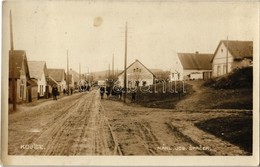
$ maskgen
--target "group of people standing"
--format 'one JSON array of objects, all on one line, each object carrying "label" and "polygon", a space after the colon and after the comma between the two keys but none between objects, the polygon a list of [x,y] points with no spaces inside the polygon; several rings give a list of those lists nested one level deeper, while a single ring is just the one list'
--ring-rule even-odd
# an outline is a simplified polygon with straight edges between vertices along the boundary
[{"label": "group of people standing", "polygon": [[105,93],[106,94],[108,98],[111,94],[111,90],[109,86],[106,87],[106,89],[103,85],[101,86],[100,87],[100,91],[101,99],[103,99]]},{"label": "group of people standing", "polygon": [[90,85],[82,85],[79,87],[79,91],[82,92],[90,91]]},{"label": "group of people standing", "polygon": [[[118,97],[121,101],[123,93],[126,92],[123,90],[125,89],[120,86],[116,86],[111,89],[112,88],[108,86],[106,87],[102,85],[101,87],[100,85],[100,95],[102,100],[104,98],[104,94],[106,94],[108,98],[111,95],[119,96]],[[131,100],[132,102],[136,101],[136,91],[132,91],[131,94]]]},{"label": "group of people standing", "polygon": [[[57,100],[57,96],[59,96],[60,95],[57,85],[53,85],[52,88],[52,92],[53,100]],[[73,88],[70,88],[69,92],[64,89],[63,88],[63,93],[65,96],[66,93],[70,93],[72,96],[73,92]]]}]

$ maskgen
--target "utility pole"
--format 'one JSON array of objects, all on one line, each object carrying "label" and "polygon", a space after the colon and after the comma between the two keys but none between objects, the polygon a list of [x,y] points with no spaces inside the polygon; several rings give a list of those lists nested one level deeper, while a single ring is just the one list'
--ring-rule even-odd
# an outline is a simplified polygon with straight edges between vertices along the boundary
[{"label": "utility pole", "polygon": [[108,65],[108,80],[110,76],[110,62]]},{"label": "utility pole", "polygon": [[228,35],[227,38],[227,46],[226,59],[226,75],[228,72],[228,42],[229,44],[228,39]]},{"label": "utility pole", "polygon": [[113,53],[112,62],[112,75],[114,79],[114,74],[115,76],[114,71],[114,55]]},{"label": "utility pole", "polygon": [[69,91],[70,93],[69,86],[69,63],[68,50],[67,51],[67,85],[68,91],[67,89],[68,93],[68,96],[70,94]]},{"label": "utility pole", "polygon": [[81,76],[81,64],[79,62],[79,78],[78,85],[80,88]]},{"label": "utility pole", "polygon": [[88,68],[88,85],[90,85],[90,81],[89,78],[90,80],[89,75],[90,75],[89,72],[89,66]]},{"label": "utility pole", "polygon": [[126,80],[127,74],[126,70],[127,62],[127,23],[126,21],[125,32],[125,53],[124,68],[124,92],[125,90],[124,95],[124,103],[126,103],[126,95],[127,91],[126,88],[127,90],[126,84]]},{"label": "utility pole", "polygon": [[11,50],[9,52],[9,57],[11,60],[12,79],[12,99],[13,107],[13,111],[16,111],[16,84],[14,73],[15,69],[14,58],[15,60],[14,56],[13,51],[14,53],[13,35],[12,19],[12,13],[10,9],[10,40]]}]

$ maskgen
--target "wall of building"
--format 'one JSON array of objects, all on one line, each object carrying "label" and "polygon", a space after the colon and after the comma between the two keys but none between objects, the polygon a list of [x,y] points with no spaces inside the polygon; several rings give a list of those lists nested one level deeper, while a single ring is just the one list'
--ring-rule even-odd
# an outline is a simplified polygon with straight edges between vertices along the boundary
[{"label": "wall of building", "polygon": [[174,66],[171,70],[170,81],[174,81],[183,80],[183,75],[184,77],[183,72],[183,67],[177,55],[176,56],[175,55],[176,59],[174,63]]},{"label": "wall of building", "polygon": [[38,98],[38,86],[33,86],[31,89],[31,95],[32,101],[39,99]]},{"label": "wall of building", "polygon": [[226,74],[226,69],[227,61],[228,63],[228,74],[231,70],[232,72],[233,57],[229,51],[228,53],[228,62],[227,60],[227,49],[226,47],[222,42],[218,50],[217,51],[212,63],[212,70],[213,68],[212,75],[213,77],[217,77]]},{"label": "wall of building", "polygon": [[38,86],[38,89],[39,97],[44,97],[46,90],[47,82],[44,74],[43,73],[40,80],[39,78],[37,82]]},{"label": "wall of building", "polygon": [[[151,72],[149,71],[138,62],[135,62],[132,66],[127,69],[127,86],[130,87],[134,87],[137,80],[139,82],[139,86],[143,86],[144,83],[147,83],[144,85],[152,85],[154,81],[154,78]],[[118,79],[120,86],[124,87],[124,73],[122,73],[122,74],[118,76]]]}]

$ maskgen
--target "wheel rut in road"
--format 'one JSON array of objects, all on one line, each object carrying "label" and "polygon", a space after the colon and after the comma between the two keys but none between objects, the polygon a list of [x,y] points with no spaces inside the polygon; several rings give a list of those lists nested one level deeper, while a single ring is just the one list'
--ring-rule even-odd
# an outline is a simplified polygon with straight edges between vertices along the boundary
[{"label": "wheel rut in road", "polygon": [[[39,132],[27,132],[27,135],[14,136],[17,124],[12,124],[12,122],[19,122],[20,126],[24,124],[27,119],[21,119],[20,121],[11,117],[9,120],[10,121],[9,128],[13,130],[9,137],[18,137],[18,141],[9,141],[9,154],[20,155],[114,155],[119,153],[115,151],[115,143],[112,138],[110,129],[108,124],[102,115],[99,95],[97,91],[91,91],[93,92],[78,95],[74,95],[66,99],[66,101],[59,100],[52,104],[52,106],[46,106],[42,105],[38,110],[39,114],[35,114],[34,111],[29,111],[25,114],[20,114],[20,118],[27,117],[31,119],[39,120],[48,119],[44,125],[39,127],[39,125],[35,122],[31,121],[32,125],[30,126],[38,126]],[[44,149],[22,149],[18,147],[26,143],[27,145],[34,144],[42,145]],[[23,131],[27,131],[28,125],[23,127],[18,127]],[[51,110],[51,108],[55,108],[55,110]],[[41,111],[46,114],[41,114]],[[32,117],[29,117],[31,113]],[[40,118],[38,118],[40,114]]]}]

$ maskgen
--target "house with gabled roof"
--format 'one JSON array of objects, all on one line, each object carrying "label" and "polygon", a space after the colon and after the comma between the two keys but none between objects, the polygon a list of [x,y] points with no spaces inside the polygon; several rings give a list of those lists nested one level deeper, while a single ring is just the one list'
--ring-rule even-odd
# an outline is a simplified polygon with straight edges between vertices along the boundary
[{"label": "house with gabled roof", "polygon": [[56,83],[58,83],[58,91],[61,92],[64,90],[66,90],[66,74],[64,69],[48,69],[48,74],[51,78],[55,80]]},{"label": "house with gabled roof", "polygon": [[[155,79],[155,75],[145,66],[138,60],[136,59],[133,63],[126,68],[127,78],[126,76],[127,83],[127,87],[129,88],[137,86],[144,86],[151,85],[153,84]],[[122,72],[118,74],[118,77],[119,85],[123,87],[124,85],[124,71],[122,71]]]},{"label": "house with gabled roof", "polygon": [[75,71],[71,69],[70,70],[69,74],[72,76],[69,78],[70,83],[73,87],[74,88],[78,88],[79,84],[79,73],[78,73]]},{"label": "house with gabled roof", "polygon": [[28,61],[28,63],[30,75],[31,78],[36,80],[38,85],[37,94],[38,98],[42,98],[43,97],[48,98],[49,91],[49,87],[47,81],[48,76],[48,72],[46,64],[46,62],[42,61]]},{"label": "house with gabled roof", "polygon": [[9,77],[9,97],[8,95],[9,102],[12,102],[12,90],[13,92],[12,85],[12,79],[14,78],[15,85],[16,95],[16,102],[18,103],[29,102],[31,98],[31,93],[28,91],[31,91],[30,86],[35,86],[36,83],[34,81],[30,80],[30,77],[26,53],[24,50],[12,50],[14,51],[9,51]]},{"label": "house with gabled roof", "polygon": [[211,73],[212,71],[211,67],[212,67],[210,62],[213,56],[213,54],[203,53],[196,52],[194,53],[177,53],[177,58],[175,66],[173,71],[171,71],[170,77],[170,81],[186,80],[203,79],[205,80],[211,77]]},{"label": "house with gabled roof", "polygon": [[218,45],[215,51],[214,55],[211,60],[212,66],[212,71],[213,69],[212,75],[213,77],[217,77],[228,73],[235,69],[251,66],[253,65],[253,41],[241,41],[225,40],[221,40]]}]

